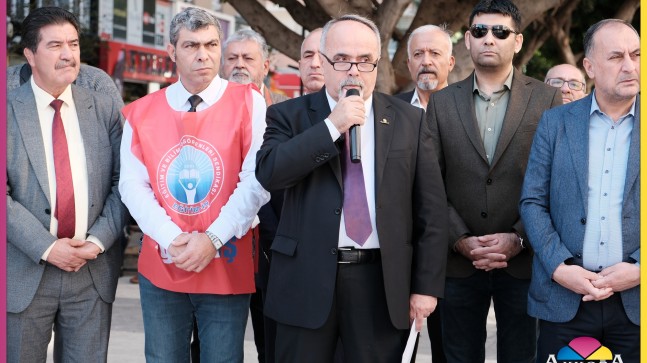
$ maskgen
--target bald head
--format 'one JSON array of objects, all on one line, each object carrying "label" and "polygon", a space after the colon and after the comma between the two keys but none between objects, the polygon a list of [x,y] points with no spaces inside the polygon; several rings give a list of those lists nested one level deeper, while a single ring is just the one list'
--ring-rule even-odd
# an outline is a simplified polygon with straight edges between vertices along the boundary
[{"label": "bald head", "polygon": [[564,104],[583,98],[586,94],[586,81],[583,72],[573,65],[567,64],[560,64],[550,68],[545,77],[545,82],[553,87],[560,88],[562,96],[562,100]]}]

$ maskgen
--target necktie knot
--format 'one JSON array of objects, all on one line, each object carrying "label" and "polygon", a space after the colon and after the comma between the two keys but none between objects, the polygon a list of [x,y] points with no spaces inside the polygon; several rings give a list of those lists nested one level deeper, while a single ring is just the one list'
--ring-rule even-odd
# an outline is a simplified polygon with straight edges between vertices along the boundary
[{"label": "necktie knot", "polygon": [[62,108],[63,101],[59,99],[54,99],[50,104],[50,105],[56,112],[60,112],[61,106]]},{"label": "necktie knot", "polygon": [[188,100],[191,106],[188,112],[196,112],[196,108],[198,104],[199,104],[202,102],[202,98],[198,95],[191,95]]}]

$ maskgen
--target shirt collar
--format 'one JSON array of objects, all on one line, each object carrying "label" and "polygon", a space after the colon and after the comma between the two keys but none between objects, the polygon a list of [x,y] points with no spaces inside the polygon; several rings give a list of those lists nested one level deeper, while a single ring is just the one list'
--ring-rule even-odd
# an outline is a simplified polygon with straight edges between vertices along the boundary
[{"label": "shirt collar", "polygon": [[414,92],[410,104],[416,107],[420,107],[421,109],[421,104],[419,96],[417,90],[417,88],[414,88]]},{"label": "shirt collar", "polygon": [[[596,94],[595,90],[593,90],[593,94],[591,95],[592,101],[589,115],[591,115],[596,112],[600,113],[601,114],[606,114],[600,110],[599,106],[596,99]],[[634,117],[635,115],[636,99],[635,97],[634,100],[627,114],[623,115],[620,119],[622,119],[628,116]]]},{"label": "shirt collar", "polygon": [[[30,82],[37,106],[39,108],[44,108],[50,105],[52,101],[56,99],[50,94],[41,88],[35,83],[33,75],[30,78]],[[73,99],[71,89],[71,85],[68,85],[58,98],[64,102],[68,106],[73,105]]]},{"label": "shirt collar", "polygon": [[[496,92],[499,92],[507,89],[507,90],[511,89],[512,80],[514,71],[511,68],[511,70],[505,81],[502,89]],[[473,92],[471,93],[480,92],[477,82],[477,77],[476,73],[474,73],[473,84]]]},{"label": "shirt collar", "polygon": [[[222,86],[226,86],[227,83],[217,75],[216,75],[209,85],[202,91],[197,94],[202,98],[202,101],[207,107],[213,105],[216,101],[218,97],[218,92]],[[174,85],[178,88],[176,90],[178,96],[177,98],[178,106],[173,108],[180,109],[188,109],[189,105],[188,98],[194,94],[188,92],[179,79]]]}]

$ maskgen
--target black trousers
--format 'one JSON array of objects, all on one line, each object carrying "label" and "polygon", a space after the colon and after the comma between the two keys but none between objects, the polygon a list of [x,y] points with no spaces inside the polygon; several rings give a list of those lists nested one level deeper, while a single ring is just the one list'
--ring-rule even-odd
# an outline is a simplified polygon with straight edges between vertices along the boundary
[{"label": "black trousers", "polygon": [[[640,327],[632,323],[627,317],[619,293],[616,293],[610,297],[601,301],[581,302],[577,313],[571,321],[563,323],[557,323],[540,320],[539,325],[540,329],[538,343],[537,363],[546,363],[551,354],[558,358],[558,353],[562,348],[567,347],[574,338],[587,337],[593,338],[600,342],[602,346],[608,348],[613,356],[620,355],[624,363],[640,363]],[[577,345],[573,351],[578,352]],[[611,358],[609,362],[615,360]]]},{"label": "black trousers", "polygon": [[335,294],[330,314],[323,326],[317,329],[309,329],[277,323],[276,352],[276,362],[287,363],[328,363],[332,362],[339,337],[343,346],[344,361],[356,363],[391,363],[401,361],[409,330],[397,330],[391,322],[386,302],[381,262],[379,260],[371,263],[359,264],[338,264]]}]

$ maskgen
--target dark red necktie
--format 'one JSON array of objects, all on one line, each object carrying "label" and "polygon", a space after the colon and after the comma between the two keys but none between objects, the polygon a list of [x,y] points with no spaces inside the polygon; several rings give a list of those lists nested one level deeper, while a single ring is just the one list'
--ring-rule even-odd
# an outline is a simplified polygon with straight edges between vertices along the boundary
[{"label": "dark red necktie", "polygon": [[56,182],[56,201],[55,216],[58,221],[58,230],[57,234],[59,238],[73,238],[75,234],[75,212],[74,193],[70,161],[67,141],[60,111],[63,101],[56,98],[51,104],[55,111],[52,128],[53,152],[55,166]]}]

